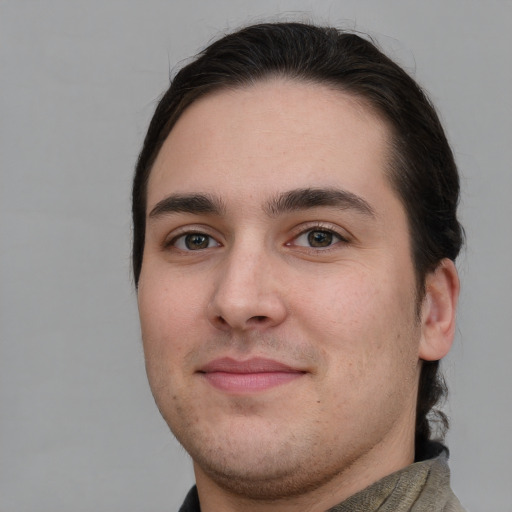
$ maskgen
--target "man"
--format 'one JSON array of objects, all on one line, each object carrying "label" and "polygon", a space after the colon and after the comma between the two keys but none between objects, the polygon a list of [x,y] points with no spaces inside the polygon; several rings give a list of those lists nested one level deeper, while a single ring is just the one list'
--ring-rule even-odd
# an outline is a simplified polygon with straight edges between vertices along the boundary
[{"label": "man", "polygon": [[462,231],[456,216],[459,188],[457,169],[437,115],[414,80],[367,41],[355,35],[301,24],[269,24],[249,27],[216,42],[178,73],[156,109],[137,165],[133,194],[134,245],[133,258],[147,371],[153,395],[166,422],[193,459],[197,485],[188,495],[181,511],[454,511],[463,510],[449,486],[446,448],[433,441],[428,415],[444,392],[437,365],[452,344],[459,284],[454,262],[462,244]]}]

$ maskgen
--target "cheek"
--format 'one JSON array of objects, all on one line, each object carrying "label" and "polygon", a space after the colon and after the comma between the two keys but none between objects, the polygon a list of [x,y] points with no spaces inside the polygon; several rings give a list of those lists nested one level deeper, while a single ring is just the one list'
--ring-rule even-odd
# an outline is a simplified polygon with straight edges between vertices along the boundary
[{"label": "cheek", "polygon": [[[343,333],[347,336],[351,333],[358,333],[372,325],[379,317],[379,310],[386,302],[378,282],[370,276],[366,269],[360,269],[356,272],[352,269],[343,269],[339,272],[330,272],[327,276],[319,275],[313,276],[307,284],[302,282],[304,288],[300,294],[298,290],[292,295],[298,297],[300,312],[297,316],[309,319],[312,328],[330,338],[337,338]],[[341,344],[344,339],[340,339]]]},{"label": "cheek", "polygon": [[[316,315],[310,317],[309,336],[317,340],[324,355],[325,366],[322,370],[321,381],[321,395],[325,412],[336,419],[337,424],[352,425],[355,432],[360,433],[375,423],[368,418],[377,417],[376,424],[385,424],[406,405],[414,402],[417,373],[417,342],[419,338],[419,330],[414,321],[414,308],[409,294],[405,288],[401,289],[391,283],[383,281],[351,278],[344,280],[329,293],[323,308],[318,308]],[[361,413],[361,403],[366,404],[365,411]],[[361,423],[361,417],[367,418]]]},{"label": "cheek", "polygon": [[397,275],[390,273],[378,273],[369,268],[360,267],[349,272],[340,273],[335,280],[332,275],[325,281],[324,286],[319,286],[320,278],[307,286],[296,312],[297,318],[308,332],[308,337],[318,343],[330,367],[334,366],[344,375],[350,375],[352,380],[357,381],[380,372],[388,374],[395,365],[397,358],[403,359],[405,352],[408,359],[414,359],[414,342],[418,335],[415,319],[415,297],[407,279],[388,279],[387,275]]},{"label": "cheek", "polygon": [[192,272],[179,273],[170,271],[165,265],[154,264],[150,262],[141,274],[138,292],[138,299],[139,311],[142,325],[152,331],[161,330],[168,332],[170,327],[174,330],[182,325],[187,325],[190,319],[194,317],[204,302],[205,294],[204,280]]},{"label": "cheek", "polygon": [[186,356],[188,336],[186,336],[187,327],[192,323],[188,321],[189,309],[182,305],[187,302],[186,298],[180,301],[176,300],[177,294],[173,293],[171,286],[160,279],[151,280],[141,277],[138,294],[138,302],[146,370],[150,386],[156,402],[165,418],[168,411],[173,410],[177,388],[182,387],[183,377],[183,362]]},{"label": "cheek", "polygon": [[187,348],[187,343],[193,335],[198,326],[197,315],[199,308],[196,287],[192,286],[183,287],[179,278],[173,280],[167,277],[162,278],[162,274],[148,272],[146,276],[142,273],[138,293],[138,303],[141,325],[142,337],[146,360],[161,358],[169,364],[180,359]]}]

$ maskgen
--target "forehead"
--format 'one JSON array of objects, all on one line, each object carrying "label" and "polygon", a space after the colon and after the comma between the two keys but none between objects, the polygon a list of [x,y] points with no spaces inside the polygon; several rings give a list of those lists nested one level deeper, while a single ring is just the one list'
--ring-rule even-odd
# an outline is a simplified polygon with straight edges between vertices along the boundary
[{"label": "forehead", "polygon": [[236,191],[240,200],[246,200],[257,191],[268,194],[299,187],[341,187],[355,192],[363,185],[367,192],[376,192],[388,183],[384,173],[388,165],[389,130],[386,125],[361,99],[324,85],[281,79],[272,79],[246,87],[216,92],[196,101],[184,111],[159,152],[151,173],[148,186],[148,209],[168,194],[195,191]]}]

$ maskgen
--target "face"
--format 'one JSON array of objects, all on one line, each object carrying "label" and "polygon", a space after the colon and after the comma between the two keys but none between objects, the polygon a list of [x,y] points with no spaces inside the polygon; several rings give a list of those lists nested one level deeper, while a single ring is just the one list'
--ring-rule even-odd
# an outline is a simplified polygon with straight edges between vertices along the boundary
[{"label": "face", "polygon": [[341,477],[349,483],[354,472],[369,474],[400,457],[409,460],[412,454],[421,326],[416,315],[417,298],[406,215],[386,176],[388,131],[386,125],[354,98],[323,86],[274,80],[241,89],[216,93],[197,101],[185,111],[169,135],[154,164],[148,184],[146,238],[138,297],[147,370],[155,400],[167,423],[194,460],[197,480],[207,481],[245,496],[278,498],[315,488]]}]

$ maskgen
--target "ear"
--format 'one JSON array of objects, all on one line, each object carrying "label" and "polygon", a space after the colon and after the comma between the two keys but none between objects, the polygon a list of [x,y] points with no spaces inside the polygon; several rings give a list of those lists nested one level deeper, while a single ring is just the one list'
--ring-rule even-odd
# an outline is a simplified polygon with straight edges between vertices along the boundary
[{"label": "ear", "polygon": [[421,313],[422,333],[419,350],[419,358],[428,361],[435,361],[441,359],[449,352],[454,338],[456,309],[460,288],[458,274],[454,262],[448,259],[443,259],[434,271],[427,274],[425,282],[425,296],[423,300]]}]

